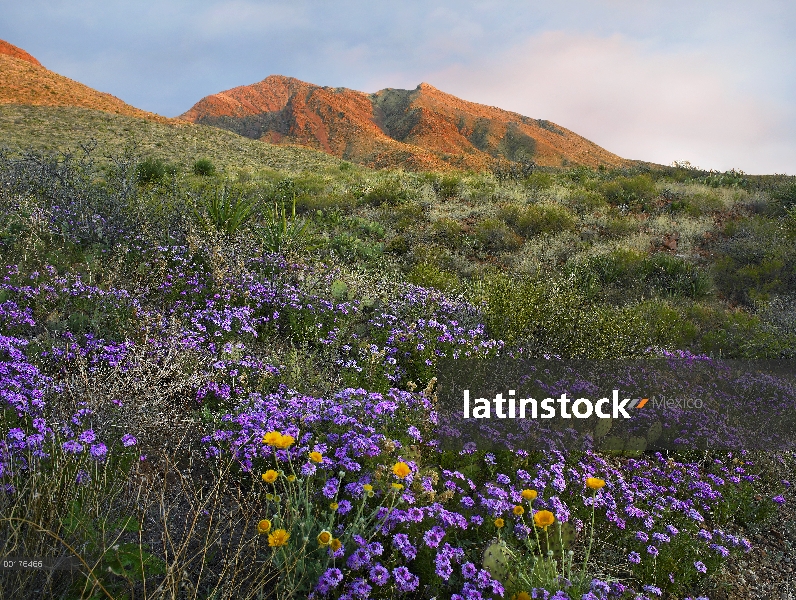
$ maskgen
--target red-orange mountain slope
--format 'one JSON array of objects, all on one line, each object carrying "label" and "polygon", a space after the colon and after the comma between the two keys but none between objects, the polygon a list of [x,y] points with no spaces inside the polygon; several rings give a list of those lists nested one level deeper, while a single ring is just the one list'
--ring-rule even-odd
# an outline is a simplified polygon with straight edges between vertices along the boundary
[{"label": "red-orange mountain slope", "polygon": [[272,75],[259,83],[243,86],[205,97],[179,118],[194,122],[229,129],[247,137],[275,143],[292,143],[310,146],[344,159],[375,167],[402,166],[419,169],[484,169],[499,159],[520,162],[531,160],[542,166],[580,165],[613,167],[633,163],[613,154],[569,130],[552,123],[496,108],[463,100],[423,83],[413,90],[386,89],[370,94],[344,88],[322,87],[284,76]]},{"label": "red-orange mountain slope", "polygon": [[165,123],[175,121],[156,114],[138,109],[109,94],[100,92],[45,68],[33,57],[22,49],[0,40],[0,104],[16,104],[40,106],[72,106],[93,109]]}]

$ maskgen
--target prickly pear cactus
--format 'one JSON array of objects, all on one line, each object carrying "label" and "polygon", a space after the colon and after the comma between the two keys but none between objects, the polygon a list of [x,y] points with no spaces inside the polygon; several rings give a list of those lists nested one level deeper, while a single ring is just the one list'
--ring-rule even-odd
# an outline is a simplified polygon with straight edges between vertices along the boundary
[{"label": "prickly pear cactus", "polygon": [[648,444],[654,444],[661,436],[663,431],[663,427],[661,421],[656,421],[649,429],[647,435],[647,440]]},{"label": "prickly pear cactus", "polygon": [[611,429],[612,425],[612,418],[607,418],[603,419],[601,418],[598,422],[594,430],[594,435],[593,433],[595,439],[605,437]]},{"label": "prickly pear cactus", "polygon": [[483,555],[482,567],[488,571],[492,578],[498,580],[505,585],[509,579],[511,560],[511,553],[506,543],[501,540],[494,539],[486,548]]}]

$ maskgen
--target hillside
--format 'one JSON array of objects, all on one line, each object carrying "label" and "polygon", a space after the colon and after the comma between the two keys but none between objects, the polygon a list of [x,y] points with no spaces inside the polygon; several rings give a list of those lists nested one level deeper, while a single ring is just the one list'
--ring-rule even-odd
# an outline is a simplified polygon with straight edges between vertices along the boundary
[{"label": "hillside", "polygon": [[308,145],[339,157],[373,167],[406,166],[419,169],[441,169],[460,168],[481,170],[498,160],[521,161],[532,160],[542,166],[584,165],[618,167],[633,163],[613,154],[569,130],[547,121],[532,119],[516,113],[463,100],[423,83],[413,90],[385,89],[371,95],[350,89],[322,87],[283,76],[273,75],[256,84],[238,87],[205,97],[180,118],[230,130],[250,138],[277,143],[287,142]]},{"label": "hillside", "polygon": [[6,42],[0,40],[0,104],[10,104],[44,106],[66,106],[79,107],[146,119],[166,124],[173,120],[134,107],[109,94],[101,92],[49,70],[43,66],[32,56],[23,50]]},{"label": "hillside", "polygon": [[257,171],[265,168],[294,172],[340,166],[340,160],[315,150],[293,146],[264,144],[224,130],[175,120],[160,122],[137,117],[78,107],[48,106],[27,106],[9,104],[0,106],[0,148],[6,147],[15,152],[28,150],[73,152],[93,138],[97,143],[96,157],[118,156],[126,149],[133,149],[137,155],[155,157],[187,168],[198,158],[208,158],[222,171],[232,174],[243,171]]}]

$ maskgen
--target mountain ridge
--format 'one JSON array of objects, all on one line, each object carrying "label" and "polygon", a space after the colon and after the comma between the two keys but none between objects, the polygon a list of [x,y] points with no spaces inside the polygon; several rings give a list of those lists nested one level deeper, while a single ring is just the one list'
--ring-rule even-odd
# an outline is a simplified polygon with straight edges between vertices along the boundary
[{"label": "mountain ridge", "polygon": [[613,154],[569,130],[546,120],[534,119],[514,112],[461,99],[424,81],[412,90],[386,88],[372,94],[346,88],[320,86],[282,75],[271,75],[257,83],[237,87],[204,97],[178,118],[231,130],[244,136],[274,143],[292,143],[314,147],[344,159],[374,167],[406,165],[421,168],[461,168],[482,169],[497,161],[532,162],[544,166],[586,165],[615,167],[636,163]]}]

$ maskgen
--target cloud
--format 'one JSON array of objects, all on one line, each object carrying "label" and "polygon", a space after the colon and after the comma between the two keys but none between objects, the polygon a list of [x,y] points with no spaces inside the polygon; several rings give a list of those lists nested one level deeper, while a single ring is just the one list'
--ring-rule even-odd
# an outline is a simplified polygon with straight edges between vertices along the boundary
[{"label": "cloud", "polygon": [[792,105],[745,86],[749,65],[729,65],[704,49],[661,50],[617,34],[605,37],[550,30],[530,37],[501,56],[491,56],[489,60],[451,66],[428,75],[428,81],[440,89],[464,98],[555,122],[622,156],[665,164],[684,159],[703,167],[721,169],[740,168],[748,172],[794,172],[796,165],[796,118]]}]

